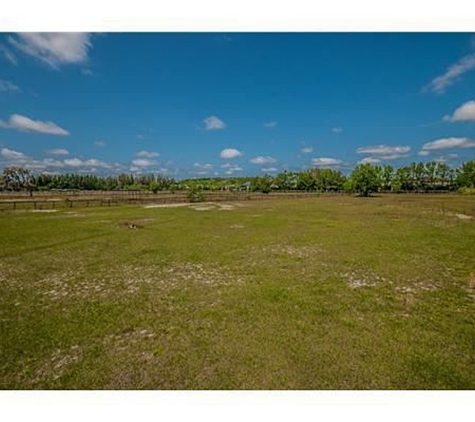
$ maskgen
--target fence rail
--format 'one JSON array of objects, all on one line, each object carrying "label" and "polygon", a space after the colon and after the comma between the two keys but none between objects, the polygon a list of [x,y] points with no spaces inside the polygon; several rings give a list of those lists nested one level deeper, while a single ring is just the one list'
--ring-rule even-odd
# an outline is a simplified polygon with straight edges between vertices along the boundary
[{"label": "fence rail", "polygon": [[[50,199],[44,198],[33,198],[28,197],[24,199],[17,198],[9,199],[0,199],[0,211],[23,210],[27,209],[34,210],[51,210],[67,208],[76,208],[94,206],[108,207],[120,205],[144,204],[169,204],[190,202],[186,193],[181,192],[173,194],[153,194],[141,195],[134,197],[115,195],[105,195],[100,198],[89,197],[85,198],[75,197],[68,197]],[[307,192],[271,193],[267,194],[259,193],[235,192],[224,193],[222,192],[204,192],[204,202],[244,201],[253,200],[264,200],[284,198],[289,199],[307,198],[320,196],[322,194],[315,192]]]}]

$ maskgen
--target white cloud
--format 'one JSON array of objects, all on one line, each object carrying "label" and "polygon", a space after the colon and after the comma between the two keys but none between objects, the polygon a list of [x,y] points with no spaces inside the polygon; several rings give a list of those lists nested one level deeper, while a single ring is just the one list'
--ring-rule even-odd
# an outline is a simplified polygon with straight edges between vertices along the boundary
[{"label": "white cloud", "polygon": [[33,120],[25,116],[14,114],[10,116],[9,122],[0,121],[0,127],[11,129],[15,129],[21,131],[30,132],[34,132],[46,134],[64,136],[69,135],[69,132],[55,124],[54,122],[48,121]]},{"label": "white cloud", "polygon": [[138,139],[144,139],[145,137],[145,136],[141,134],[137,134],[136,137]]},{"label": "white cloud", "polygon": [[391,159],[400,157],[409,152],[412,149],[408,146],[396,146],[392,147],[387,145],[377,145],[373,146],[361,147],[356,150],[357,153],[362,154],[362,153],[367,154],[381,155],[381,158]]},{"label": "white cloud", "polygon": [[301,152],[305,154],[308,154],[313,152],[313,148],[311,147],[305,147],[301,149]]},{"label": "white cloud", "polygon": [[341,133],[343,132],[343,128],[339,127],[334,127],[333,129],[332,127],[332,132],[335,133]]},{"label": "white cloud", "polygon": [[98,147],[105,147],[107,145],[105,141],[96,141],[95,143],[94,141],[94,145]]},{"label": "white cloud", "polygon": [[278,169],[274,167],[270,167],[268,168],[262,168],[261,171],[266,173],[270,173],[277,172],[278,170]]},{"label": "white cloud", "polygon": [[16,92],[20,92],[21,90],[18,86],[9,81],[0,79],[0,92],[9,92],[7,91]]},{"label": "white cloud", "polygon": [[430,152],[425,150],[422,150],[418,152],[417,155],[422,156],[427,156],[431,153]]},{"label": "white cloud", "polygon": [[210,116],[206,118],[202,121],[205,123],[205,129],[208,130],[221,130],[225,128],[226,128],[226,124],[220,119],[216,116]]},{"label": "white cloud", "polygon": [[381,160],[377,158],[371,157],[366,157],[361,160],[358,161],[357,164],[376,164],[381,162]]},{"label": "white cloud", "polygon": [[86,63],[88,60],[88,53],[91,46],[91,33],[30,33],[19,33],[13,36],[8,37],[8,42],[20,51],[41,61],[53,68],[58,69],[61,65]]},{"label": "white cloud", "polygon": [[233,165],[229,163],[224,163],[226,164],[223,164],[219,167],[224,168],[229,168],[233,166]]},{"label": "white cloud", "polygon": [[69,155],[69,151],[65,149],[52,149],[45,151],[49,154],[54,155]]},{"label": "white cloud", "polygon": [[211,170],[213,167],[213,165],[208,163],[207,164],[195,163],[194,162],[193,167],[194,167],[198,169],[205,170]]},{"label": "white cloud", "polygon": [[86,76],[92,76],[93,74],[92,70],[87,68],[81,70],[81,73]]},{"label": "white cloud", "polygon": [[435,78],[427,85],[422,89],[426,91],[436,92],[434,93],[440,94],[444,93],[449,86],[454,84],[463,74],[472,70],[475,69],[475,54],[471,54],[462,58],[456,63],[448,67],[445,73]]},{"label": "white cloud", "polygon": [[0,52],[2,52],[6,60],[8,61],[12,64],[16,66],[18,63],[18,61],[16,57],[5,45],[1,44],[0,45]]},{"label": "white cloud", "polygon": [[0,152],[1,156],[8,160],[16,161],[18,160],[27,159],[28,157],[24,154],[20,152],[6,148],[2,148]]},{"label": "white cloud", "polygon": [[259,156],[250,160],[251,163],[256,164],[268,164],[275,163],[277,160],[275,158],[268,156]]},{"label": "white cloud", "polygon": [[232,148],[225,148],[227,149],[223,149],[220,154],[220,157],[224,159],[230,159],[239,157],[243,155],[239,150]]},{"label": "white cloud", "polygon": [[240,172],[244,170],[240,167],[238,166],[234,166],[230,168],[224,173],[228,174],[232,174],[236,172]]},{"label": "white cloud", "polygon": [[76,158],[72,158],[70,159],[66,159],[62,162],[68,166],[75,167],[99,167],[108,169],[112,167],[111,165],[107,163],[97,159],[93,159],[83,160]]},{"label": "white cloud", "polygon": [[459,121],[475,121],[475,101],[471,100],[463,104],[454,111],[453,115],[448,115],[444,116],[443,120],[446,121],[456,122]]},{"label": "white cloud", "polygon": [[79,167],[83,165],[83,161],[77,158],[70,158],[72,159],[68,159],[64,160],[64,163],[69,166],[74,167]]},{"label": "white cloud", "polygon": [[46,167],[56,167],[61,168],[65,166],[65,164],[63,161],[59,160],[51,159],[52,158],[47,158],[43,160],[42,163]]},{"label": "white cloud", "polygon": [[144,158],[146,159],[138,159],[132,160],[132,163],[134,166],[142,168],[143,167],[148,167],[152,166],[156,164],[156,162],[157,161],[148,159]]},{"label": "white cloud", "polygon": [[152,158],[160,156],[161,155],[157,152],[151,151],[147,151],[143,150],[136,153],[137,158],[138,157],[147,158]]},{"label": "white cloud", "polygon": [[322,158],[316,158],[312,159],[312,165],[318,167],[326,167],[338,165],[342,163],[342,161],[337,159],[324,157],[320,157]]},{"label": "white cloud", "polygon": [[434,159],[434,161],[442,163],[449,161],[452,161],[458,158],[458,155],[456,154],[449,154],[445,155],[442,155]]},{"label": "white cloud", "polygon": [[426,143],[422,146],[422,150],[426,151],[435,150],[454,148],[475,148],[475,141],[464,137],[450,137],[448,138],[444,138],[440,139],[430,142]]},{"label": "white cloud", "polygon": [[273,121],[269,122],[267,122],[263,124],[264,127],[269,129],[273,129],[273,128],[277,127],[277,122]]}]

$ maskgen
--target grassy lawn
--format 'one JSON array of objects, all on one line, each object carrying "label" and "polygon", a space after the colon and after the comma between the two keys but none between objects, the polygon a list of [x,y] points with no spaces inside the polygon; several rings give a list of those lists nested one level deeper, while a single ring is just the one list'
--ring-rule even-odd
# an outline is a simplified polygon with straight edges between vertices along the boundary
[{"label": "grassy lawn", "polygon": [[392,195],[365,199],[342,196],[292,200],[275,200],[165,208],[126,207],[65,209],[50,213],[22,211],[0,213],[0,389],[475,389],[475,218],[475,196]]}]

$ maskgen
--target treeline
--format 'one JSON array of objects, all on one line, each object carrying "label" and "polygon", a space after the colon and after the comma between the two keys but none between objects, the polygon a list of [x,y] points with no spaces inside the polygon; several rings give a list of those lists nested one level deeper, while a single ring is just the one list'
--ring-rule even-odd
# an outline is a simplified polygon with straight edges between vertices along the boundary
[{"label": "treeline", "polygon": [[312,169],[300,172],[283,172],[273,176],[249,177],[211,178],[177,180],[161,175],[148,174],[142,175],[123,174],[103,177],[85,174],[44,174],[34,175],[27,169],[15,167],[5,168],[0,176],[0,188],[5,191],[86,190],[148,190],[153,192],[182,190],[195,191],[237,191],[260,192],[283,191],[356,192],[365,196],[375,192],[427,192],[465,190],[475,189],[475,159],[462,164],[459,168],[453,168],[444,163],[434,161],[414,163],[396,169],[389,165],[382,166],[369,164],[359,164],[347,177],[340,170],[328,169]]}]

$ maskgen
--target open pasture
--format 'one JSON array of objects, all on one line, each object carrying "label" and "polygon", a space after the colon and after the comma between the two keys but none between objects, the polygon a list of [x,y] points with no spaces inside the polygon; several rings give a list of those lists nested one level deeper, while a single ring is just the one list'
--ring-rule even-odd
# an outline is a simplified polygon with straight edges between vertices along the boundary
[{"label": "open pasture", "polygon": [[309,199],[187,204],[182,206],[126,206],[49,210],[21,210],[0,212],[0,389],[475,389],[475,197],[452,195],[390,195],[377,197],[323,196]]}]

